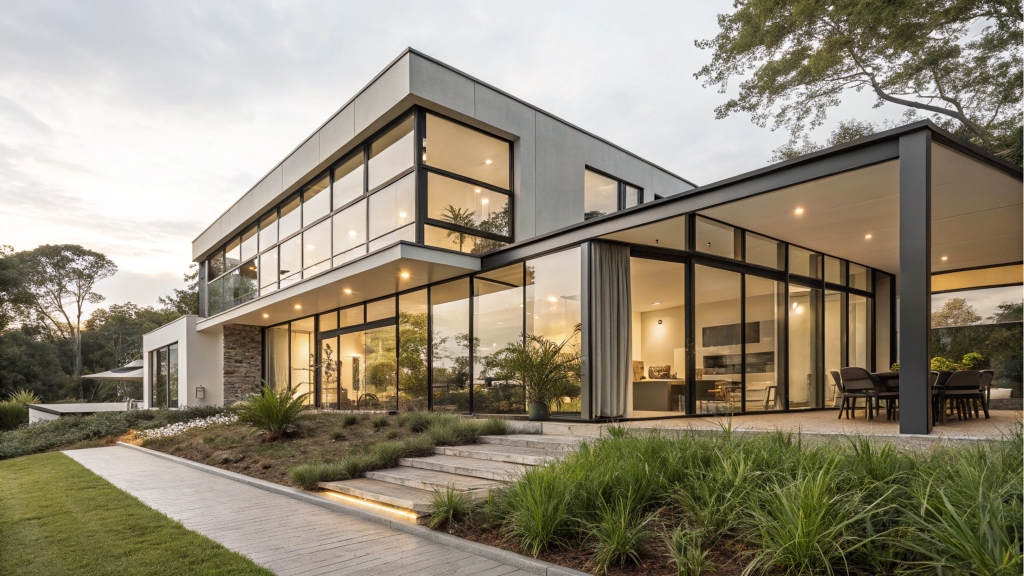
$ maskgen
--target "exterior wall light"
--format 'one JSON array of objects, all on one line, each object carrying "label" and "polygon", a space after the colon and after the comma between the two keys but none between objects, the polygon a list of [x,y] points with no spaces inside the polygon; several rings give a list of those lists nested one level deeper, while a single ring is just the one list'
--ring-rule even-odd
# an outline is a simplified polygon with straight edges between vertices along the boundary
[{"label": "exterior wall light", "polygon": [[204,386],[200,385],[196,387],[195,393],[195,397],[198,399],[204,399],[205,397],[205,390]]}]

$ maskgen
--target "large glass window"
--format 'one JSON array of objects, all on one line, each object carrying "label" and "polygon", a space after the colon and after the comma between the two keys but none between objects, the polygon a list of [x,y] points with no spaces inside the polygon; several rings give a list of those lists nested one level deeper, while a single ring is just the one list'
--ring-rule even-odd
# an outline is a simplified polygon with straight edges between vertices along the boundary
[{"label": "large glass window", "polygon": [[413,222],[415,218],[415,180],[414,175],[410,174],[387,187],[373,194],[369,199],[369,238],[374,239]]},{"label": "large glass window", "polygon": [[835,399],[838,394],[837,386],[834,379],[831,375],[832,370],[838,372],[847,365],[843,362],[844,351],[846,344],[846,333],[843,313],[845,306],[846,294],[841,292],[826,290],[824,297],[824,309],[825,333],[824,348],[825,372],[822,376],[825,383],[825,406],[830,407],[835,405]]},{"label": "large glass window", "polygon": [[283,288],[296,282],[301,278],[302,264],[302,246],[301,237],[297,236],[281,244],[279,250],[279,265],[280,287]]},{"label": "large glass window", "polygon": [[469,393],[470,372],[469,357],[470,325],[470,296],[468,279],[461,279],[430,287],[430,298],[432,333],[432,402],[435,411],[470,412]]},{"label": "large glass window", "polygon": [[849,294],[849,352],[848,365],[860,367],[870,370],[872,368],[870,362],[870,352],[872,344],[871,308],[872,300],[861,295]]},{"label": "large glass window", "polygon": [[178,357],[178,345],[175,343],[168,346],[168,408],[177,408],[179,404]]},{"label": "large glass window", "polygon": [[225,248],[225,270],[230,270],[240,265],[241,263],[241,242],[240,238],[236,237],[229,240]]},{"label": "large glass window", "polygon": [[808,250],[793,245],[789,245],[789,273],[817,279],[822,278],[822,256]]},{"label": "large glass window", "polygon": [[366,303],[366,322],[373,322],[390,318],[394,318],[396,314],[395,305],[396,305],[394,296],[393,297]]},{"label": "large glass window", "polygon": [[456,226],[475,229],[505,237],[510,237],[509,196],[483,187],[445,177],[434,173],[429,173],[427,182],[428,190],[428,217]]},{"label": "large glass window", "polygon": [[868,279],[869,275],[869,270],[865,267],[851,262],[849,265],[849,287],[864,290],[869,290],[869,283]]},{"label": "large glass window", "polygon": [[289,326],[285,324],[268,328],[265,333],[266,340],[265,345],[265,373],[268,384],[276,390],[289,389]]},{"label": "large glass window", "polygon": [[368,185],[371,190],[383,184],[394,177],[413,166],[414,158],[414,125],[413,116],[409,116],[385,134],[371,144],[368,171]]},{"label": "large glass window", "polygon": [[334,172],[333,195],[333,209],[341,208],[360,197],[363,193],[364,177],[363,152],[359,150],[335,168]]},{"label": "large glass window", "polygon": [[773,239],[749,232],[746,232],[745,239],[746,261],[749,263],[781,270],[785,268],[784,254],[781,249],[781,243]]},{"label": "large glass window", "polygon": [[742,345],[745,338],[749,342],[760,338],[760,324],[742,325],[741,275],[735,272],[697,265],[695,269],[695,328],[696,344],[695,353],[696,367],[694,392],[698,413],[736,412],[742,410]]},{"label": "large glass window", "polygon": [[321,218],[327,215],[331,210],[330,185],[330,176],[325,177],[309,186],[302,194],[302,215],[303,227],[309,226]]},{"label": "large glass window", "polygon": [[372,252],[396,243],[400,241],[415,242],[415,227],[412,223],[399,229],[379,237],[371,241],[368,245],[368,250]]},{"label": "large glass window", "polygon": [[698,216],[696,220],[696,247],[698,251],[726,258],[738,258],[735,229],[731,226]]},{"label": "large glass window", "polygon": [[585,170],[584,183],[584,220],[616,212],[619,207],[619,184],[617,180],[590,170]]},{"label": "large glass window", "polygon": [[[345,361],[340,357],[339,342],[339,336],[319,339],[320,351],[320,407],[325,408],[341,409],[348,407],[342,404],[341,373]],[[320,322],[320,331],[328,330],[324,325],[323,316]]]},{"label": "large glass window", "polygon": [[366,200],[357,203],[333,216],[333,243],[335,255],[341,254],[366,243]]},{"label": "large glass window", "polygon": [[424,241],[426,245],[473,254],[481,254],[505,246],[506,242],[485,238],[464,232],[427,225],[424,228]]},{"label": "large glass window", "polygon": [[505,141],[428,113],[426,119],[426,133],[424,143],[424,161],[427,165],[493,185],[505,189],[509,189],[510,161],[510,144]]},{"label": "large glass window", "polygon": [[624,188],[625,193],[624,208],[630,208],[640,204],[642,201],[642,191],[634,186],[626,185]]},{"label": "large glass window", "polygon": [[786,303],[785,284],[773,280],[745,274],[745,384],[746,390],[745,405],[746,411],[760,411],[781,409],[783,405],[780,384],[783,380],[781,372],[780,345]]},{"label": "large glass window", "polygon": [[635,258],[630,258],[631,299],[632,369],[631,379],[633,416],[638,417],[686,413],[686,360],[685,265],[681,263]]},{"label": "large glass window", "polygon": [[819,349],[822,344],[819,319],[822,295],[821,290],[791,284],[789,294],[789,408],[794,409],[822,407],[823,403],[820,393],[823,380],[818,368]]},{"label": "large glass window", "polygon": [[474,356],[474,393],[473,410],[477,413],[523,413],[526,409],[525,391],[519,383],[511,381],[498,369],[496,361],[499,354],[510,343],[522,341],[524,312],[523,293],[523,264],[518,264],[476,276],[473,283],[474,291],[474,338],[477,344]]},{"label": "large glass window", "polygon": [[411,410],[427,410],[428,366],[428,306],[427,289],[417,291],[399,296],[398,331],[398,360],[399,364],[398,375],[398,403],[400,411]]},{"label": "large glass window", "polygon": [[212,280],[223,274],[226,270],[225,265],[224,254],[223,250],[219,250],[209,257],[208,262],[208,279]]},{"label": "large glass window", "polygon": [[824,278],[826,282],[837,284],[843,284],[843,270],[842,261],[836,258],[829,256],[824,256]]},{"label": "large glass window", "polygon": [[331,249],[331,222],[325,221],[303,232],[303,257],[304,277],[310,277],[330,267]]},{"label": "large glass window", "polygon": [[241,240],[241,260],[245,261],[255,257],[258,251],[258,243],[257,226],[253,225],[242,233]]},{"label": "large glass window", "polygon": [[293,395],[309,394],[304,401],[308,404],[313,404],[314,400],[313,396],[314,388],[315,344],[314,319],[311,317],[292,322],[290,330],[291,338],[291,371],[290,389]]},{"label": "large glass window", "polygon": [[155,408],[178,408],[178,345],[175,343],[149,352],[150,372],[150,407]]},{"label": "large glass window", "polygon": [[344,328],[354,326],[365,322],[365,308],[363,304],[358,305],[345,308],[339,311],[340,320],[339,327]]},{"label": "large glass window", "polygon": [[[558,343],[568,341],[564,353],[580,356],[581,294],[581,250],[577,247],[526,261],[525,266],[526,300],[526,333]],[[579,381],[557,398],[553,408],[559,412],[580,413],[580,398]]]},{"label": "large glass window", "polygon": [[259,241],[259,245],[265,250],[278,242],[278,226],[276,209],[261,218],[260,222]]},{"label": "large glass window", "polygon": [[279,271],[278,258],[278,252],[276,248],[260,255],[258,268],[259,274],[259,284],[261,293],[269,293],[273,291],[277,288],[278,275]]},{"label": "large glass window", "polygon": [[287,238],[301,228],[301,219],[300,200],[297,194],[284,203],[280,208],[280,215],[278,223],[279,235],[281,239]]},{"label": "large glass window", "polygon": [[391,325],[363,331],[365,360],[366,370],[364,380],[364,393],[359,396],[361,407],[376,409],[397,410],[397,405],[396,325]]}]

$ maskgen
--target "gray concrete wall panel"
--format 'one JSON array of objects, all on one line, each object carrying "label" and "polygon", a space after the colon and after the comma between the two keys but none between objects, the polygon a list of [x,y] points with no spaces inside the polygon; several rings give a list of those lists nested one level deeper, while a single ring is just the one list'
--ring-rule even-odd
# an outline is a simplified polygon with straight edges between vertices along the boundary
[{"label": "gray concrete wall panel", "polygon": [[354,120],[354,132],[358,133],[367,128],[392,108],[409,94],[409,61],[410,55],[406,54],[357,96],[353,102]]},{"label": "gray concrete wall panel", "polygon": [[329,121],[319,132],[320,140],[319,162],[326,161],[353,138],[355,134],[354,125],[354,106],[350,104],[344,108]]},{"label": "gray concrete wall panel", "polygon": [[463,114],[470,117],[475,117],[475,82],[471,79],[452,70],[415,54],[409,54],[409,92],[428,101],[439,104],[458,114]]},{"label": "gray concrete wall panel", "polygon": [[305,142],[286,159],[283,164],[283,188],[289,188],[294,184],[303,182],[308,174],[317,167],[320,159],[319,133],[316,133]]}]

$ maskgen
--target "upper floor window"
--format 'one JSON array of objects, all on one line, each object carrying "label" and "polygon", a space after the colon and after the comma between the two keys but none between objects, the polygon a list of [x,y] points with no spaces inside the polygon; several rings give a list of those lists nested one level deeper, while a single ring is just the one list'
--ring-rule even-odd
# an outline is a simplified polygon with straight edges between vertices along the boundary
[{"label": "upper floor window", "polygon": [[431,114],[426,114],[426,136],[423,142],[423,162],[429,166],[505,190],[510,189],[510,162],[511,158],[510,143],[492,136]]},{"label": "upper floor window", "polygon": [[369,154],[368,177],[368,188],[372,190],[385,183],[407,170],[412,168],[414,163],[414,117],[410,115],[371,144]]},{"label": "upper floor window", "polygon": [[609,214],[622,209],[629,208],[641,204],[644,200],[644,194],[643,189],[598,172],[587,168],[585,172],[584,183],[584,220]]}]

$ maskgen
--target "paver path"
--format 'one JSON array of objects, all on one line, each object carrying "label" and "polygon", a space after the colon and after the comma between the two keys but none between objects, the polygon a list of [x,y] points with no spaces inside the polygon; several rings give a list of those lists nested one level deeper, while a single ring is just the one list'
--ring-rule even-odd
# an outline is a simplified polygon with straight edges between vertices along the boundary
[{"label": "paver path", "polygon": [[486,558],[462,551],[409,534],[205,472],[124,447],[105,447],[70,451],[65,453],[111,483],[173,519],[272,570],[279,575],[355,574],[455,574],[524,576],[528,573]]}]

